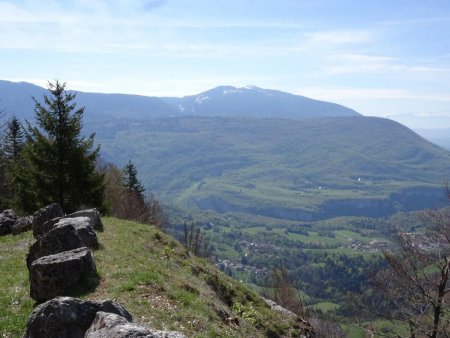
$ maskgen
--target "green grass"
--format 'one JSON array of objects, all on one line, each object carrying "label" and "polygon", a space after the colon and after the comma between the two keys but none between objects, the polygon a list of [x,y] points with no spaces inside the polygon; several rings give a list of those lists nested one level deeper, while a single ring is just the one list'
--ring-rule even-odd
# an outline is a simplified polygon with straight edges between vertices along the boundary
[{"label": "green grass", "polygon": [[327,312],[339,309],[340,307],[340,305],[332,302],[321,302],[319,303],[318,303],[313,306],[314,308],[322,311],[323,312]]},{"label": "green grass", "polygon": [[29,296],[29,289],[28,272],[25,265],[25,257],[29,246],[33,240],[30,232],[22,235],[16,236],[11,235],[0,237],[0,328],[0,337],[19,337],[22,333],[24,327],[29,315],[33,308],[34,302]]},{"label": "green grass", "polygon": [[[115,299],[132,313],[135,322],[157,329],[181,331],[190,337],[265,337],[271,332],[281,335],[288,333],[294,324],[291,320],[269,309],[256,293],[239,282],[228,278],[205,260],[195,257],[170,236],[151,226],[110,218],[103,218],[104,231],[97,234],[102,247],[93,253],[100,278],[100,283],[94,291],[80,297],[92,300]],[[8,236],[0,237],[0,266],[2,273],[0,277],[0,337],[17,337],[23,333],[27,319],[33,308],[34,302],[29,296],[28,272],[25,265],[25,255],[32,241],[31,233],[16,237]],[[226,321],[229,316],[238,318],[239,325]],[[239,313],[232,313],[239,306]]]}]

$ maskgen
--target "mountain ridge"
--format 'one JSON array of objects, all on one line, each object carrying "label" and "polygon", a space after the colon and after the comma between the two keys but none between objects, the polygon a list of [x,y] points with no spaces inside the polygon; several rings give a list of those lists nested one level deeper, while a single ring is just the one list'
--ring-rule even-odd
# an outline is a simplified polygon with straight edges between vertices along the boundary
[{"label": "mountain ridge", "polygon": [[[142,119],[177,116],[234,116],[263,118],[270,117],[299,119],[304,118],[328,116],[357,116],[361,114],[349,108],[333,103],[311,99],[306,97],[273,90],[264,89],[254,86],[248,86],[240,88],[229,86],[220,86],[195,95],[180,97],[161,97],[114,93],[108,94],[77,91],[70,91],[77,94],[77,105],[86,107],[85,117],[87,121],[103,118],[113,118]],[[0,106],[9,114],[14,114],[19,117],[29,119],[33,116],[34,103],[31,97],[35,97],[40,102],[47,89],[25,82],[13,82],[0,80]]]}]

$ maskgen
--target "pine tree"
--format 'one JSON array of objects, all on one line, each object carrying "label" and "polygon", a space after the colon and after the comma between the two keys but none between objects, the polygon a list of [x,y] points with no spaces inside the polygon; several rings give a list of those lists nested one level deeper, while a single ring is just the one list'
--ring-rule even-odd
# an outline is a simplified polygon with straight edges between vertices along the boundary
[{"label": "pine tree", "polygon": [[76,95],[65,92],[66,84],[58,81],[49,84],[49,95],[44,95],[44,104],[39,103],[34,97],[36,127],[27,122],[27,143],[22,152],[22,163],[14,172],[14,180],[17,191],[16,202],[23,211],[32,211],[41,206],[55,202],[59,202],[65,212],[71,212],[83,206],[101,207],[103,203],[104,184],[103,177],[96,169],[96,163],[99,152],[99,147],[94,148],[95,133],[86,138],[81,135],[84,108],[77,108],[74,100]]},{"label": "pine tree", "polygon": [[124,185],[128,192],[129,191],[133,191],[137,193],[139,197],[143,198],[143,193],[146,191],[137,177],[137,170],[134,164],[130,159],[126,165],[123,170],[124,176]]},{"label": "pine tree", "polygon": [[6,186],[7,188],[6,181],[6,159],[4,155],[4,139],[3,124],[2,119],[4,116],[4,110],[0,110],[0,209],[2,210],[7,207],[6,206]]},{"label": "pine tree", "polygon": [[4,141],[4,154],[5,158],[9,161],[14,161],[18,158],[24,143],[24,135],[23,131],[22,126],[19,120],[15,115],[6,123],[6,129]]}]

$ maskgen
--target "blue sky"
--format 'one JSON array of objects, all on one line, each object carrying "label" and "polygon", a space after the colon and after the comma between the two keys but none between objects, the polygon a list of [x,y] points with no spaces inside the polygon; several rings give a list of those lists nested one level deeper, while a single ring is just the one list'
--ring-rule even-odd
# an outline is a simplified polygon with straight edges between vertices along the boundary
[{"label": "blue sky", "polygon": [[450,116],[450,0],[335,0],[121,0],[113,1],[73,0],[69,1],[43,0],[38,1],[24,0],[0,1],[0,79],[31,82],[42,85],[55,78],[66,81],[71,89],[100,92],[116,92],[162,96],[179,96],[195,94],[219,85],[254,85],[344,104],[366,115],[389,116],[404,114]]}]

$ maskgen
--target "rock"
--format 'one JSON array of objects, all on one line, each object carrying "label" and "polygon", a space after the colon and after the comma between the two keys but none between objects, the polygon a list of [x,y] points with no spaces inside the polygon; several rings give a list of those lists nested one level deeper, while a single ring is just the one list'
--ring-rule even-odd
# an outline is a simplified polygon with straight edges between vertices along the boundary
[{"label": "rock", "polygon": [[131,323],[125,318],[116,314],[104,312],[98,312],[91,326],[86,333],[85,338],[136,338],[140,337],[145,338],[187,338],[184,334],[174,331],[156,331]]},{"label": "rock", "polygon": [[47,232],[38,238],[36,242],[32,244],[26,258],[27,267],[30,269],[31,264],[36,260],[42,257],[51,255],[79,248],[86,246],[80,237],[75,227],[71,224],[62,224]]},{"label": "rock", "polygon": [[33,217],[33,222],[32,226],[33,232],[33,236],[36,238],[42,235],[43,233],[42,225],[49,220],[59,217],[65,216],[61,207],[58,203],[54,203],[41,209],[34,213]]},{"label": "rock", "polygon": [[52,220],[43,225],[44,234],[45,233],[59,226],[70,224],[74,227],[78,234],[81,239],[88,248],[98,249],[99,245],[97,236],[94,229],[90,224],[90,219],[87,217],[83,217],[69,218],[63,217],[65,218],[60,218],[55,222]]},{"label": "rock", "polygon": [[84,217],[88,217],[90,219],[89,223],[94,229],[98,231],[102,231],[103,229],[103,225],[100,216],[100,214],[97,209],[93,208],[94,209],[87,209],[75,212],[69,215],[65,216],[67,218]]},{"label": "rock", "polygon": [[12,225],[11,230],[13,234],[13,235],[17,235],[23,232],[24,232],[28,231],[32,229],[33,216],[28,216],[24,217],[17,219],[17,221]]},{"label": "rock", "polygon": [[95,276],[96,268],[91,253],[88,248],[84,247],[51,255],[42,257],[34,261],[31,265],[29,270],[30,286],[30,296],[34,299],[39,302],[45,301],[57,296],[70,295],[78,288],[87,286],[89,278]]},{"label": "rock", "polygon": [[120,305],[110,300],[100,302],[84,301],[69,297],[58,297],[37,306],[29,317],[24,338],[39,338],[43,337],[50,338],[83,338],[86,332],[93,322],[97,312],[101,311],[118,314],[123,318],[131,321],[132,317],[128,311]]},{"label": "rock", "polygon": [[51,230],[56,226],[54,225],[60,221],[60,220],[64,218],[65,217],[55,217],[57,218],[50,219],[45,222],[41,225],[41,233],[43,234]]},{"label": "rock", "polygon": [[295,313],[279,305],[273,301],[265,298],[263,297],[264,302],[273,310],[280,312],[288,316],[294,317],[298,317]]},{"label": "rock", "polygon": [[16,221],[17,220],[17,216],[16,215],[12,209],[7,209],[0,213],[0,235],[4,235],[9,233],[11,232],[11,228]]}]

